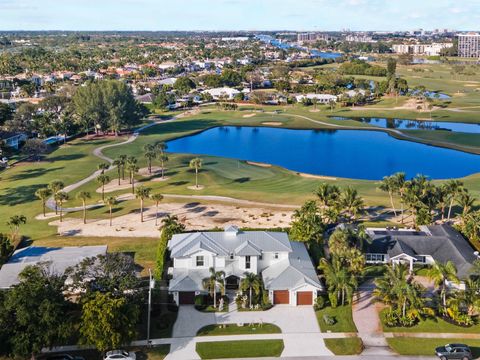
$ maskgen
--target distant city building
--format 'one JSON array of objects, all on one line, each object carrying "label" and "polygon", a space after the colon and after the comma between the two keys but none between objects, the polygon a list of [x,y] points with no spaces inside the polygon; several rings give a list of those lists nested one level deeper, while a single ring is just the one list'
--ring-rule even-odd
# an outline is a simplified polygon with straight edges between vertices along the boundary
[{"label": "distant city building", "polygon": [[297,34],[297,41],[300,42],[305,42],[324,41],[329,41],[330,37],[326,34],[319,33],[315,33],[311,32],[312,33],[301,33]]},{"label": "distant city building", "polygon": [[351,34],[346,36],[346,41],[349,42],[368,43],[373,43],[377,41],[373,40],[371,36],[368,36],[364,34]]},{"label": "distant city building", "polygon": [[480,58],[480,33],[469,33],[467,34],[458,34],[458,53],[459,57],[474,58]]},{"label": "distant city building", "polygon": [[436,56],[440,55],[442,50],[448,48],[452,47],[454,45],[451,43],[434,43],[430,44],[397,44],[392,46],[393,51],[398,54],[426,55],[427,56]]}]

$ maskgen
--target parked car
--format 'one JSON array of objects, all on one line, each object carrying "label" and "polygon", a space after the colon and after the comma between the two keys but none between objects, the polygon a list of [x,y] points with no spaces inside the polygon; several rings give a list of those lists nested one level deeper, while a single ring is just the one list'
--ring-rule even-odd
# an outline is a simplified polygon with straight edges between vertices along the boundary
[{"label": "parked car", "polygon": [[441,347],[437,347],[435,350],[437,356],[442,360],[458,359],[465,360],[472,360],[472,353],[468,345],[462,344],[448,344]]},{"label": "parked car", "polygon": [[104,356],[104,360],[136,360],[136,354],[133,352],[129,352],[125,350],[114,350],[107,352],[105,358]]},{"label": "parked car", "polygon": [[64,353],[60,354],[53,354],[49,355],[44,359],[47,360],[86,360],[82,357],[78,356],[74,356],[67,354]]}]

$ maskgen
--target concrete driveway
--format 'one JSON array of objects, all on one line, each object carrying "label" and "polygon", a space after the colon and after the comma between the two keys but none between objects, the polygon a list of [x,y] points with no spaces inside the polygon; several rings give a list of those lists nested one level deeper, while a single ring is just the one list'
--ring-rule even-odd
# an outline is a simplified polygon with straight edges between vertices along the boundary
[{"label": "concrete driveway", "polygon": [[[282,334],[263,335],[264,338],[283,338],[285,348],[281,356],[328,356],[333,354],[326,347],[312,306],[300,306],[296,307],[285,305],[278,305],[267,311],[251,312],[243,312],[233,311],[225,313],[203,313],[198,311],[192,306],[181,305],[179,309],[178,317],[173,330],[173,336],[170,353],[166,359],[198,359],[195,349],[196,343],[202,338],[195,338],[197,331],[206,325],[215,324],[242,323],[247,325],[251,323],[273,323],[281,328]],[[229,340],[243,340],[253,338],[248,336],[233,336],[223,337]]]}]

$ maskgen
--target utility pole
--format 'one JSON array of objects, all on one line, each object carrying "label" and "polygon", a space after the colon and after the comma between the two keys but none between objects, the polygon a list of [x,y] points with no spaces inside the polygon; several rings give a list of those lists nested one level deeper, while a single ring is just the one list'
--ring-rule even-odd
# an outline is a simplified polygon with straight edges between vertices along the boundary
[{"label": "utility pole", "polygon": [[151,345],[150,344],[150,330],[151,324],[150,326],[151,320],[151,304],[152,294],[152,290],[155,286],[155,281],[152,277],[152,273],[150,268],[149,271],[149,285],[148,304],[147,323],[147,346]]}]

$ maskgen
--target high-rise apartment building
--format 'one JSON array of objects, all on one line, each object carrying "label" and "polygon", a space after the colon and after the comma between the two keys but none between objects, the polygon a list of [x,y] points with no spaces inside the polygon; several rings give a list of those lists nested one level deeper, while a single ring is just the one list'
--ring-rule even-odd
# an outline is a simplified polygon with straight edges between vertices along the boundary
[{"label": "high-rise apartment building", "polygon": [[466,34],[458,34],[458,53],[459,57],[474,58],[480,58],[480,33],[468,33]]}]

